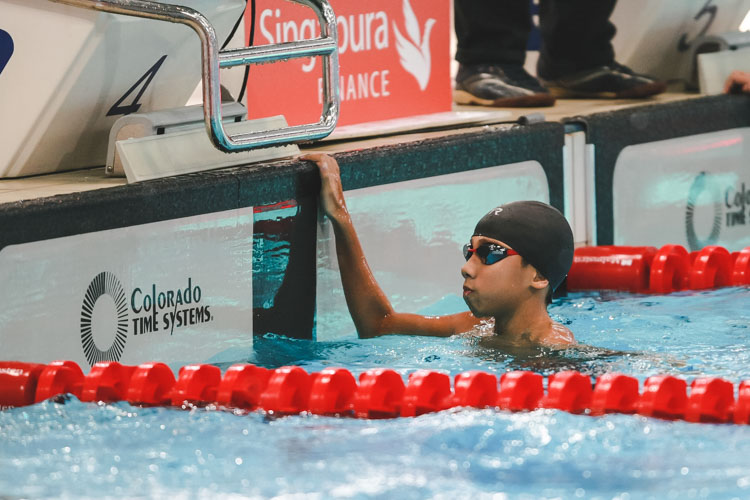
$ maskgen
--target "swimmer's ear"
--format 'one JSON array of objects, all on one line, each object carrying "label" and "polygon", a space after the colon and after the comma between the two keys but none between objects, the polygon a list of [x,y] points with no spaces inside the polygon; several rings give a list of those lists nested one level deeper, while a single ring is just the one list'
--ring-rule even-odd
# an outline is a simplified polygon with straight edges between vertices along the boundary
[{"label": "swimmer's ear", "polygon": [[543,289],[549,286],[549,282],[540,272],[536,271],[531,283],[531,286],[537,289]]}]

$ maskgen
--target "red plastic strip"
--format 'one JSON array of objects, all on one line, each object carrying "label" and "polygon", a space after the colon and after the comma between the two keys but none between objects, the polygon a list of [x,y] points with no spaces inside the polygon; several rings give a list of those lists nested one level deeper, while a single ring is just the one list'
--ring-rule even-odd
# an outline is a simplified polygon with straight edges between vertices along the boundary
[{"label": "red plastic strip", "polygon": [[348,371],[342,368],[326,368],[315,378],[311,388],[308,409],[312,414],[331,415],[339,415],[351,412],[352,406],[352,402],[357,386],[354,376]]},{"label": "red plastic strip", "polygon": [[691,266],[689,256],[687,250],[683,247],[679,245],[664,245],[656,254],[651,266],[649,284],[649,291],[652,293],[661,293],[665,294],[685,289],[687,288]]},{"label": "red plastic strip", "polygon": [[267,388],[261,395],[260,406],[265,410],[284,415],[297,414],[307,410],[311,384],[311,377],[304,369],[294,366],[285,366],[277,369],[271,374]]},{"label": "red plastic strip", "polygon": [[206,364],[194,364],[181,367],[178,378],[171,393],[171,401],[172,405],[177,406],[188,404],[199,405],[215,401],[218,387],[221,380],[221,372],[219,368],[215,366]]},{"label": "red plastic strip", "polygon": [[131,377],[126,396],[127,401],[133,404],[149,405],[153,406],[160,405],[168,405],[171,401],[171,392],[176,383],[174,375],[169,367],[163,363],[145,363],[136,367]]},{"label": "red plastic strip", "polygon": [[731,420],[731,412],[734,405],[734,388],[731,382],[718,378],[698,378],[691,383],[691,393],[688,399],[685,415],[685,420],[692,422],[705,422],[722,423]]},{"label": "red plastic strip", "polygon": [[552,408],[564,410],[573,413],[581,413],[590,407],[592,392],[591,378],[576,371],[563,371],[550,376],[548,382],[548,390],[547,395],[541,400],[541,406],[545,408]]},{"label": "red plastic strip", "polygon": [[354,394],[353,408],[355,416],[361,418],[391,418],[399,415],[405,389],[405,385],[400,375],[392,369],[372,369],[362,373],[359,378],[359,386]]},{"label": "red plastic strip", "polygon": [[733,263],[731,281],[731,286],[743,286],[750,285],[750,247],[747,247],[733,255]]},{"label": "red plastic strip", "polygon": [[93,402],[97,401],[108,402],[113,402],[125,400],[130,379],[135,367],[123,365],[115,361],[103,361],[95,364],[92,368],[88,375],[85,376],[81,393],[80,400],[86,402]]},{"label": "red plastic strip", "polygon": [[607,413],[621,413],[628,414],[635,413],[637,404],[639,399],[639,384],[636,378],[617,373],[608,373],[598,378],[592,395],[591,404],[591,415],[599,415]]},{"label": "red plastic strip", "polygon": [[644,391],[637,406],[637,410],[639,414],[647,416],[671,420],[683,418],[685,413],[687,402],[686,390],[687,386],[684,380],[668,375],[649,376],[644,385]]},{"label": "red plastic strip", "polygon": [[176,382],[169,367],[161,363],[147,363],[134,367],[112,362],[99,362],[85,378],[77,364],[69,361],[58,361],[45,365],[0,361],[0,408],[28,405],[60,393],[80,391],[82,401],[128,401],[134,404],[153,405],[209,404],[215,401],[227,407],[264,410],[282,415],[308,412],[325,415],[353,415],[362,418],[384,418],[401,416],[415,416],[456,406],[495,407],[512,411],[554,408],[574,413],[588,412],[592,415],[611,413],[637,413],[652,417],[702,422],[750,424],[750,381],[742,381],[736,402],[732,382],[717,378],[700,378],[693,381],[688,398],[686,381],[670,375],[651,376],[645,381],[643,394],[638,395],[638,379],[614,372],[600,376],[592,392],[590,377],[575,371],[560,372],[549,376],[547,396],[543,390],[543,377],[537,373],[518,371],[505,373],[501,378],[499,392],[495,375],[477,370],[456,375],[452,393],[448,374],[423,370],[412,373],[406,387],[399,373],[386,369],[374,369],[361,374],[358,385],[351,372],[342,368],[328,368],[319,373],[309,374],[299,367],[287,366],[273,371],[247,364],[231,366],[222,377],[218,367],[205,364],[190,365],[182,368]]},{"label": "red plastic strip", "polygon": [[454,379],[454,394],[446,400],[447,406],[451,407],[462,406],[480,408],[484,408],[496,405],[498,393],[498,381],[496,376],[489,373],[478,371],[470,371],[456,375]]},{"label": "red plastic strip", "polygon": [[41,364],[18,362],[3,362],[0,366],[0,409],[5,408],[30,405],[34,403],[37,384],[40,375],[45,367],[45,365]]},{"label": "red plastic strip", "polygon": [[739,386],[738,396],[733,409],[733,420],[735,424],[750,425],[750,381],[742,381]]},{"label": "red plastic strip", "polygon": [[567,278],[566,285],[568,290],[619,290],[640,293],[667,293],[687,289],[699,290],[729,286],[750,286],[750,247],[731,254],[721,246],[708,246],[699,251],[688,253],[681,245],[665,245],[657,251],[654,247],[622,246],[609,245],[579,248],[575,250],[573,263]]},{"label": "red plastic strip", "polygon": [[218,403],[230,407],[252,410],[258,408],[260,401],[261,394],[266,388],[271,375],[271,371],[267,369],[248,364],[238,364],[230,367],[224,375],[219,385],[216,398]]},{"label": "red plastic strip", "polygon": [[642,293],[648,291],[650,267],[657,252],[656,247],[612,246],[581,247],[575,250],[573,263],[567,277],[566,286],[568,290],[618,290]]},{"label": "red plastic strip", "polygon": [[718,246],[707,246],[696,254],[691,268],[689,280],[689,288],[697,290],[728,286],[731,284],[732,271],[731,266],[731,257],[729,253],[725,248]]},{"label": "red plastic strip", "polygon": [[35,402],[39,402],[61,394],[71,393],[80,398],[84,379],[84,375],[81,369],[75,362],[71,361],[58,360],[46,365],[39,378],[36,391]]},{"label": "red plastic strip", "polygon": [[450,378],[447,374],[423,370],[410,374],[409,381],[404,393],[401,409],[401,416],[408,416],[412,417],[421,415],[426,413],[440,411],[446,408],[449,401],[446,401],[451,394],[450,383]]},{"label": "red plastic strip", "polygon": [[544,395],[543,383],[543,379],[542,375],[536,373],[524,371],[512,371],[502,375],[500,381],[500,389],[498,396],[496,405],[501,409],[514,411],[533,410],[540,407],[540,402]]}]

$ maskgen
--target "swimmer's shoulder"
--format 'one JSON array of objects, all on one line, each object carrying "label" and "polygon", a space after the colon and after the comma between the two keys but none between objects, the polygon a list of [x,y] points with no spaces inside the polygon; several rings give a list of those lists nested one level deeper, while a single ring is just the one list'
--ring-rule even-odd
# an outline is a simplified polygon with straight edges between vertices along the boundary
[{"label": "swimmer's shoulder", "polygon": [[565,348],[577,345],[577,342],[571,330],[565,326],[557,322],[553,321],[548,333],[539,343],[545,347],[556,348]]}]

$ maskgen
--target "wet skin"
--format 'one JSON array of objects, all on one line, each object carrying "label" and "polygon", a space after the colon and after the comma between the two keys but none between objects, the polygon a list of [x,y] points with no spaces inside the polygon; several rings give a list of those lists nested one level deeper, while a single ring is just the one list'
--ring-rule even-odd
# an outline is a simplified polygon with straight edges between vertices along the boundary
[{"label": "wet skin", "polygon": [[[550,319],[546,309],[545,297],[549,282],[516,254],[490,265],[485,265],[475,253],[460,270],[464,279],[464,298],[471,311],[446,316],[425,316],[394,311],[386,294],[382,291],[367,263],[345,202],[338,163],[329,155],[313,153],[301,157],[315,163],[319,170],[321,179],[320,201],[322,209],[330,221],[335,235],[336,251],[347,305],[360,338],[391,334],[447,336],[468,332],[478,326],[485,317],[495,317],[495,333],[512,344],[568,345],[576,343],[571,332]],[[475,235],[471,240],[475,248],[484,241],[503,245],[501,241]]]},{"label": "wet skin", "polygon": [[[532,266],[524,262],[520,255],[510,255],[492,264],[484,264],[478,256],[474,253],[460,271],[464,278],[463,291],[463,298],[474,316],[478,318],[495,317],[495,334],[503,339],[497,342],[512,345],[569,345],[575,343],[572,332],[549,318],[544,300],[549,282]],[[472,249],[490,243],[509,248],[504,242],[483,236],[473,236],[471,240]]]}]

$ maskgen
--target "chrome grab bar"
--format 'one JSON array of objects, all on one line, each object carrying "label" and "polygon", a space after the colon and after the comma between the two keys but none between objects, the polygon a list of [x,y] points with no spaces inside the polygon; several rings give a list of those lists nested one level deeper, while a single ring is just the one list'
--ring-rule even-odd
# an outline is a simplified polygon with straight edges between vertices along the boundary
[{"label": "chrome grab bar", "polygon": [[[321,37],[307,40],[219,51],[215,31],[208,19],[199,12],[188,7],[145,0],[48,0],[54,2],[94,10],[184,24],[192,28],[200,37],[202,49],[203,114],[207,131],[214,145],[222,151],[233,152],[293,142],[311,141],[325,137],[334,130],[339,112],[337,27],[334,13],[327,0],[288,0],[312,8],[318,17],[321,29]],[[316,123],[299,125],[264,131],[228,135],[223,127],[221,107],[219,69],[223,68],[314,56],[323,56],[323,107],[320,120]]]}]

